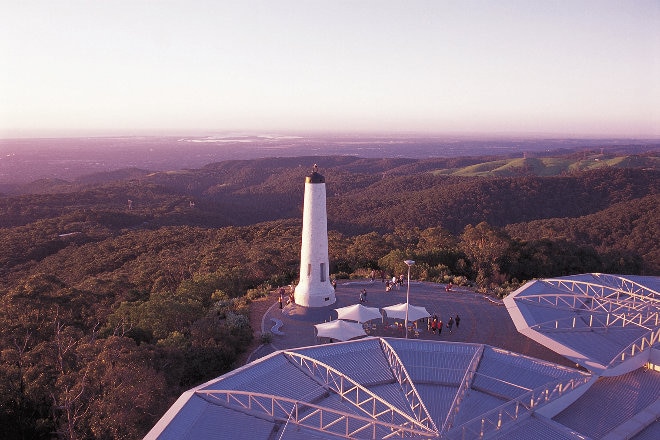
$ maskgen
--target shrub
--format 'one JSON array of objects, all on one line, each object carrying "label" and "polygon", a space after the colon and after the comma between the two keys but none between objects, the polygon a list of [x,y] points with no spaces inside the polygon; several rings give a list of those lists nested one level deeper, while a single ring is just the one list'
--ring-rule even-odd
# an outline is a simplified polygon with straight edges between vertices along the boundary
[{"label": "shrub", "polygon": [[225,301],[229,300],[229,296],[223,291],[218,289],[219,290],[216,290],[212,293],[211,298],[212,300],[217,302],[220,301]]},{"label": "shrub", "polygon": [[272,289],[272,286],[268,283],[261,285],[256,288],[252,289],[248,289],[246,296],[250,301],[254,300],[268,296]]},{"label": "shrub", "polygon": [[249,328],[250,324],[248,319],[245,315],[228,312],[226,315],[226,324],[231,333]]},{"label": "shrub", "polygon": [[371,269],[367,268],[359,268],[354,271],[350,276],[351,279],[356,279],[369,278],[371,273]]}]

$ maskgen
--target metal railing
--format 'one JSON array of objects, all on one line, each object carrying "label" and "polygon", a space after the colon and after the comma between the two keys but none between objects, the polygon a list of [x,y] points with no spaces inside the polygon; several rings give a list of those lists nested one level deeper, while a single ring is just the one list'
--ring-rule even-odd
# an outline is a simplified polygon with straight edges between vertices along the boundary
[{"label": "metal railing", "polygon": [[539,387],[517,398],[497,407],[490,411],[466,422],[444,433],[444,437],[450,439],[481,439],[489,433],[500,430],[505,424],[528,416],[540,406],[565,394],[588,382],[592,376],[585,375],[580,377],[554,383],[552,387],[545,386]]},{"label": "metal railing", "polygon": [[636,356],[639,353],[650,348],[651,347],[660,342],[660,328],[656,328],[641,336],[617,354],[608,365],[608,368],[618,365],[624,362],[629,358]]}]

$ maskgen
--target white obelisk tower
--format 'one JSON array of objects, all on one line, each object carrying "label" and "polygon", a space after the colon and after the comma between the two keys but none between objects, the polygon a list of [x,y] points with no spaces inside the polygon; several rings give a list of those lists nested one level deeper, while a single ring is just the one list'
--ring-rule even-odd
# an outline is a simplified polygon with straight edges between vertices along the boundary
[{"label": "white obelisk tower", "polygon": [[333,304],[336,300],[335,293],[329,277],[329,265],[328,246],[325,179],[319,172],[315,163],[312,173],[306,177],[304,198],[300,274],[299,282],[295,289],[294,295],[296,304],[307,307],[320,307]]}]

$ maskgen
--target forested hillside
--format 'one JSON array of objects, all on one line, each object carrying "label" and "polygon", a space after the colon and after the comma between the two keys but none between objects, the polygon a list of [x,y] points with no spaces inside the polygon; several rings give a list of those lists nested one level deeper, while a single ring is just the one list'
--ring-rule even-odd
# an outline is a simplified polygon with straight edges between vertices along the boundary
[{"label": "forested hillside", "polygon": [[[499,158],[405,159],[364,159],[350,156],[283,158],[219,162],[200,169],[156,173],[134,169],[83,177],[75,181],[42,181],[14,188],[12,193],[0,196],[0,386],[0,421],[4,438],[140,439],[182,391],[237,366],[233,362],[255,335],[246,317],[250,301],[273,287],[297,281],[304,179],[316,162],[327,180],[330,263],[333,277],[346,277],[372,267],[402,274],[406,257],[416,260],[414,276],[419,279],[470,284],[486,294],[501,296],[527,279],[592,271],[659,275],[660,178],[653,154],[633,160],[598,157],[608,166],[577,166],[585,157],[561,159],[563,165],[555,167],[495,163]],[[507,173],[473,173],[476,169],[503,170]]]},{"label": "forested hillside", "polygon": [[644,262],[644,272],[655,275],[660,274],[660,250],[658,246],[660,229],[660,198],[654,194],[630,200],[619,202],[599,212],[575,218],[557,218],[507,225],[506,230],[513,238],[531,243],[541,237],[562,240],[578,245],[591,246],[603,256],[613,252],[626,255],[632,258],[638,258]]}]

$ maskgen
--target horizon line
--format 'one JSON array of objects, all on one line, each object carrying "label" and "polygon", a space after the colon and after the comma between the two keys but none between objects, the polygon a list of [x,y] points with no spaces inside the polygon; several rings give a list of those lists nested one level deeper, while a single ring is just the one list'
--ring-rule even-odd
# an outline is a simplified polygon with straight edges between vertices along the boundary
[{"label": "horizon line", "polygon": [[178,131],[160,130],[147,130],[143,133],[133,130],[128,130],[124,132],[111,132],[98,129],[88,133],[67,133],[20,134],[8,135],[0,134],[0,141],[39,139],[84,139],[133,138],[173,138],[252,137],[281,136],[318,137],[333,136],[387,138],[417,137],[422,138],[426,137],[439,138],[503,139],[582,139],[597,140],[601,139],[616,140],[660,140],[660,133],[627,134],[623,133],[602,134],[598,133],[568,133],[533,131],[445,131],[411,130],[319,130],[285,129],[269,130],[247,129],[230,129],[226,130],[182,130]]}]

